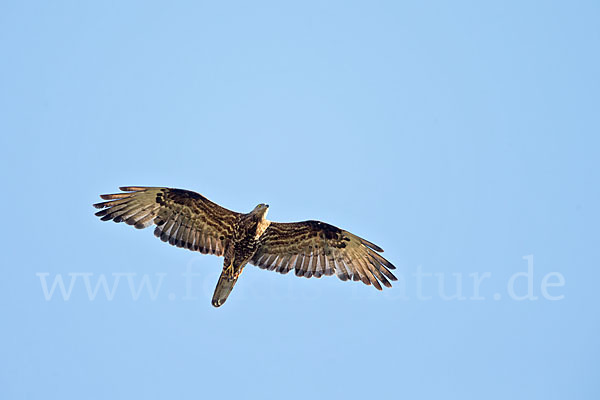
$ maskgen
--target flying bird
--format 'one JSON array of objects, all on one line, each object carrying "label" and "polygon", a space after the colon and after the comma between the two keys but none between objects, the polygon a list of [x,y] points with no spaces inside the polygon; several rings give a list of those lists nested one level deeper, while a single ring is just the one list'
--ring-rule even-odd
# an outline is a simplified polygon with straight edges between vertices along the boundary
[{"label": "flying bird", "polygon": [[272,222],[266,219],[269,206],[261,203],[248,213],[240,213],[229,210],[192,191],[162,187],[119,187],[124,193],[100,195],[105,201],[93,205],[100,210],[94,214],[104,221],[124,222],[141,230],[155,224],[154,234],[163,241],[178,247],[224,257],[223,268],[212,299],[212,306],[219,307],[226,301],[245,266],[249,263],[258,267],[285,274],[294,269],[296,276],[321,278],[335,274],[343,281],[351,280],[360,281],[381,290],[382,286],[391,287],[391,282],[398,279],[389,271],[395,269],[394,265],[380,255],[383,250],[378,246],[349,232],[323,222],[313,220],[290,223]]}]

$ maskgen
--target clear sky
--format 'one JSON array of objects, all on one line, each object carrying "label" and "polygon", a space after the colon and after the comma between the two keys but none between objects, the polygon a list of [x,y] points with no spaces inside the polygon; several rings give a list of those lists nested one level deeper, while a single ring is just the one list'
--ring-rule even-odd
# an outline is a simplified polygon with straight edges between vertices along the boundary
[{"label": "clear sky", "polygon": [[[596,1],[418,1],[186,2],[116,1],[3,1],[0,5],[0,141],[2,181],[2,262],[0,284],[0,399],[138,399],[271,398],[532,399],[599,399],[599,258],[600,6]],[[306,279],[247,267],[227,303],[217,310],[209,303],[223,260],[165,245],[147,231],[97,220],[90,204],[123,185],[169,186],[194,190],[231,209],[248,212],[261,201],[270,204],[269,218],[276,221],[324,220],[371,240],[385,249],[384,255],[397,266],[398,285],[384,291],[334,278]]]}]

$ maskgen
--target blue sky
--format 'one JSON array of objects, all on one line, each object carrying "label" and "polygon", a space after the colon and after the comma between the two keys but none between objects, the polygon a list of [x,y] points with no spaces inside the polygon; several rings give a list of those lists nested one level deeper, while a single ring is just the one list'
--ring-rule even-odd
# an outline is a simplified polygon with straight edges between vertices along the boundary
[{"label": "blue sky", "polygon": [[[600,8],[597,2],[340,2],[3,2],[0,6],[0,142],[3,189],[2,274],[0,281],[0,397],[8,399],[53,398],[75,399],[192,398],[368,398],[531,399],[598,398],[599,341],[598,274],[600,83]],[[248,212],[259,202],[270,203],[269,218],[276,221],[324,220],[371,240],[385,249],[385,256],[397,266],[398,285],[384,292],[331,278],[308,280],[247,267],[226,305],[216,310],[209,303],[223,261],[162,244],[147,230],[98,221],[90,204],[123,185],[170,186],[194,190],[231,209]],[[103,278],[115,292],[92,291]],[[52,283],[62,278],[67,297]]]}]

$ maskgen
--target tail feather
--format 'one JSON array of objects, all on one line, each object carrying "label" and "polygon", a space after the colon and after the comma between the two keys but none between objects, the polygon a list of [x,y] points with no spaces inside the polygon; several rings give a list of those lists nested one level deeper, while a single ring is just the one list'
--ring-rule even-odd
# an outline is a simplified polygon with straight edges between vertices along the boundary
[{"label": "tail feather", "polygon": [[226,277],[224,273],[222,273],[218,281],[212,300],[212,305],[215,307],[219,307],[224,304],[232,290],[234,286],[237,281],[238,277],[230,278]]}]

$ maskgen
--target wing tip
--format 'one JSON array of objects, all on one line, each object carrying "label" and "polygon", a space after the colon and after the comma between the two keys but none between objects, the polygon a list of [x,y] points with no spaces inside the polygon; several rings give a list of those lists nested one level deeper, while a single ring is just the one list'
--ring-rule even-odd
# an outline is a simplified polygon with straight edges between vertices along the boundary
[{"label": "wing tip", "polygon": [[385,251],[380,247],[373,243],[362,238],[360,238],[361,243],[364,245],[369,247],[375,251],[376,251],[381,253]]},{"label": "wing tip", "polygon": [[375,244],[361,237],[351,233],[352,232],[344,231],[345,233],[350,235],[350,237],[354,237],[358,242],[374,251],[381,252],[385,252],[382,248]]},{"label": "wing tip", "polygon": [[130,197],[131,193],[119,193],[115,194],[103,194],[99,197],[105,200],[121,199],[125,198]]}]

